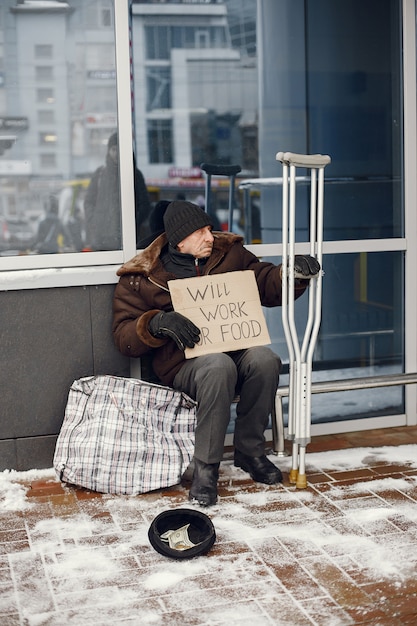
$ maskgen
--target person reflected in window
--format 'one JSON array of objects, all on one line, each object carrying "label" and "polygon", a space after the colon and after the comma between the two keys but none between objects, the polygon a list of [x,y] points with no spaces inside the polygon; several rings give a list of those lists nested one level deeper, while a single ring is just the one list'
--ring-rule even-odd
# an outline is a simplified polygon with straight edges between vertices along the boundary
[{"label": "person reflected in window", "polygon": [[136,247],[138,250],[138,244],[141,239],[150,233],[149,224],[149,218],[152,207],[149,197],[145,181],[142,172],[137,168],[135,155],[133,155],[134,173],[135,210],[136,230]]},{"label": "person reflected in window", "polygon": [[149,226],[150,234],[138,241],[137,249],[144,249],[151,243],[161,234],[164,232],[164,226],[163,217],[167,208],[171,201],[169,200],[159,200],[155,205],[150,214],[149,219]]},{"label": "person reflected in window", "polygon": [[62,222],[59,217],[59,207],[57,198],[51,194],[45,201],[45,206],[46,214],[39,224],[37,235],[31,247],[39,254],[51,254],[60,252],[71,249],[71,238],[70,234]]},{"label": "person reflected in window", "polygon": [[67,226],[72,242],[72,245],[75,251],[79,252],[83,250],[84,246],[84,236],[83,232],[84,228],[83,219],[81,211],[79,207],[74,207],[72,212],[68,219]]},{"label": "person reflected in window", "polygon": [[[116,132],[109,137],[105,165],[99,167],[92,176],[85,198],[84,205],[86,220],[86,244],[89,249],[98,251],[117,250],[121,248],[121,220],[119,156],[118,133]],[[134,165],[135,214],[136,220],[136,241],[141,236],[142,228],[148,218],[151,207],[147,190],[143,175],[136,166],[134,157]]]}]

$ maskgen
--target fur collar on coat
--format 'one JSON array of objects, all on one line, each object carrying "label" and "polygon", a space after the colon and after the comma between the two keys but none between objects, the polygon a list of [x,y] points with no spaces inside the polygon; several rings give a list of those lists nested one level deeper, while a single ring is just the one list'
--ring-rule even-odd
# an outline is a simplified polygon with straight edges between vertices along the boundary
[{"label": "fur collar on coat", "polygon": [[[148,277],[152,271],[157,267],[160,262],[160,255],[163,247],[167,245],[168,241],[165,233],[162,233],[144,250],[120,267],[117,273],[118,277],[128,274],[140,274]],[[243,243],[243,237],[232,233],[220,232],[213,232],[214,240],[212,255],[216,254],[221,256],[227,252],[234,243]]]}]

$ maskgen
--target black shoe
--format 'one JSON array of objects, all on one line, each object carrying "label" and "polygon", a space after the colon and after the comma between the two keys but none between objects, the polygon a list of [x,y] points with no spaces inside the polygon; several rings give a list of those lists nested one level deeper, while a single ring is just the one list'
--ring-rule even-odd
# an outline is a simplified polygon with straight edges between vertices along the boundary
[{"label": "black shoe", "polygon": [[217,484],[219,473],[219,467],[220,463],[207,464],[199,460],[194,457],[194,472],[192,484],[189,493],[189,501],[197,501],[200,505],[205,507],[214,505],[217,501]]},{"label": "black shoe", "polygon": [[257,457],[252,457],[244,454],[236,449],[234,455],[234,465],[248,472],[254,481],[269,484],[274,484],[282,482],[283,479],[281,471],[264,455]]}]

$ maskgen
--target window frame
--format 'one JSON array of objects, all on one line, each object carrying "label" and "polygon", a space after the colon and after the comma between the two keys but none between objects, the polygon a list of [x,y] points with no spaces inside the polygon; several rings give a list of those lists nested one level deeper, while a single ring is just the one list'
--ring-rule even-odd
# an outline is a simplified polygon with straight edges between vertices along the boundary
[{"label": "window frame", "polygon": [[133,164],[129,155],[133,154],[130,74],[124,70],[130,65],[129,39],[126,35],[129,31],[129,18],[128,1],[114,3],[114,25],[115,33],[119,141],[124,147],[119,156],[122,217],[122,232],[123,250],[82,253],[78,252],[58,254],[0,257],[0,290],[14,290],[102,284],[114,284],[117,279],[116,272],[119,266],[136,254],[135,221],[134,213],[126,208],[134,206]]}]

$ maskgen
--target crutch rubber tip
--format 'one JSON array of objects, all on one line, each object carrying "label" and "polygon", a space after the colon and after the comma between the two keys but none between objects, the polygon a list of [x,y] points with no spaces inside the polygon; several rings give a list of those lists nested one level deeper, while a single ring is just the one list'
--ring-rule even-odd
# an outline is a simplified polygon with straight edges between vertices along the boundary
[{"label": "crutch rubber tip", "polygon": [[289,475],[289,483],[291,484],[295,484],[297,483],[298,475],[298,469],[291,469]]},{"label": "crutch rubber tip", "polygon": [[296,482],[296,488],[299,489],[306,489],[307,487],[307,479],[306,474],[298,474],[298,476]]}]

